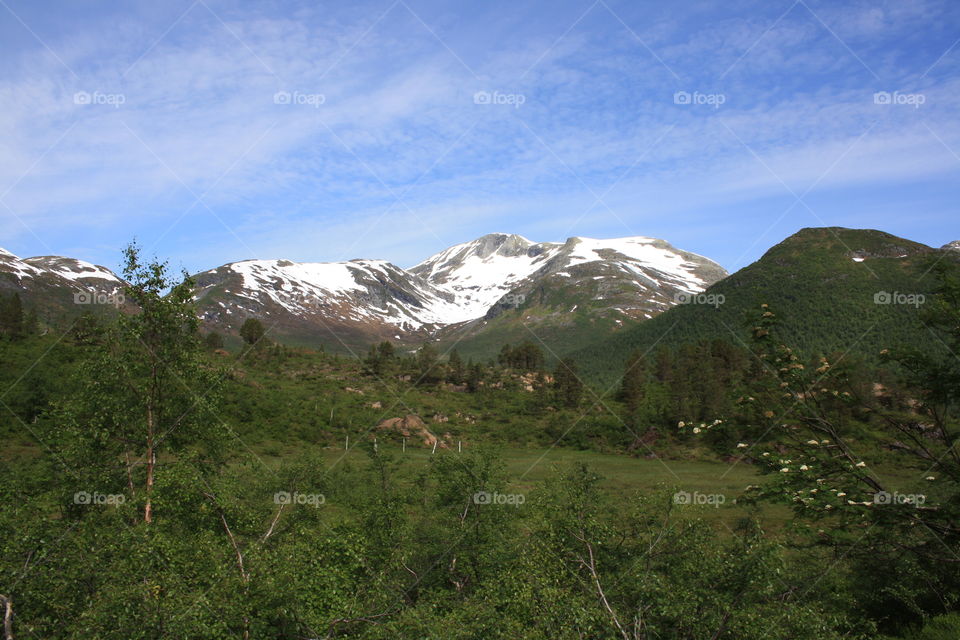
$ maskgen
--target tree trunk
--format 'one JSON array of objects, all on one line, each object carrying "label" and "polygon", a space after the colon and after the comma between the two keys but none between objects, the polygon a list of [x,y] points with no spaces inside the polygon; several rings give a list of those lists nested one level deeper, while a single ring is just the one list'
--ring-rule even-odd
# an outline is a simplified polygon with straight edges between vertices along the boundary
[{"label": "tree trunk", "polygon": [[14,640],[13,629],[13,610],[12,597],[0,595],[0,605],[3,609],[3,618],[4,640]]},{"label": "tree trunk", "polygon": [[146,500],[144,510],[144,521],[148,524],[152,522],[152,503],[151,499],[154,480],[154,472],[156,457],[154,447],[154,413],[152,405],[147,407],[147,425],[148,429],[147,440],[147,448],[146,455],[147,459],[146,480]]}]

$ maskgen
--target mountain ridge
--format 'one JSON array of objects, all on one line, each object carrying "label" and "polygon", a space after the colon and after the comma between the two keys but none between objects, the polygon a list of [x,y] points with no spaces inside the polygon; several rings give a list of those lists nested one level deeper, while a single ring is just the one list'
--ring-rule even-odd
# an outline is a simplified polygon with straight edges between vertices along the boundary
[{"label": "mountain ridge", "polygon": [[646,352],[649,357],[658,348],[676,348],[705,340],[722,339],[746,346],[760,304],[766,304],[780,318],[778,337],[804,354],[837,352],[875,361],[881,349],[906,344],[917,346],[917,336],[928,336],[919,323],[923,303],[908,304],[899,299],[928,301],[935,282],[931,273],[932,263],[960,258],[955,251],[938,249],[877,230],[836,227],[804,228],[768,249],[758,260],[706,288],[704,298],[717,304],[681,304],[652,319],[570,354],[582,362],[586,375],[599,382],[614,383],[631,353]]},{"label": "mountain ridge", "polygon": [[[642,236],[602,239],[573,236],[562,242],[535,242],[521,235],[497,232],[448,247],[405,269],[385,260],[363,259],[324,263],[253,259],[232,262],[195,274],[197,309],[207,331],[219,331],[236,342],[242,321],[252,317],[263,321],[272,340],[356,354],[381,339],[413,347],[430,340],[445,350],[456,347],[465,357],[488,358],[503,344],[532,340],[553,355],[573,354],[591,359],[582,349],[595,344],[600,354],[611,348],[620,355],[645,342],[643,336],[666,322],[678,321],[678,332],[696,335],[710,313],[695,305],[678,305],[697,293],[721,294],[741,310],[746,297],[786,301],[788,309],[797,300],[835,295],[847,285],[859,293],[889,283],[891,291],[906,291],[902,265],[913,265],[925,254],[957,256],[960,240],[934,248],[879,231],[826,227],[803,229],[768,249],[759,260],[731,275],[707,257],[677,249],[664,240]],[[26,304],[42,307],[41,318],[68,320],[82,311],[113,313],[124,282],[108,268],[60,255],[22,258],[0,248],[0,292],[20,292]],[[722,314],[730,326],[740,326],[744,319]],[[816,313],[829,316],[836,313],[829,305]],[[870,282],[876,270],[883,282]]]},{"label": "mountain ridge", "polygon": [[[288,260],[252,260],[230,263],[196,274],[198,310],[209,328],[234,335],[245,317],[260,317],[277,335],[304,344],[316,342],[351,351],[378,340],[391,339],[414,343],[438,338],[444,330],[499,315],[504,307],[515,308],[549,281],[549,289],[571,292],[579,288],[596,300],[607,301],[628,319],[637,316],[634,306],[648,318],[673,304],[677,293],[698,292],[727,273],[718,264],[702,256],[677,249],[665,241],[641,236],[600,240],[575,236],[564,242],[536,243],[516,234],[494,233],[446,248],[407,270],[386,261],[362,259],[328,263],[293,262]],[[605,282],[588,286],[587,278]]]},{"label": "mountain ridge", "polygon": [[84,311],[99,315],[112,312],[126,305],[122,293],[123,281],[108,268],[78,259],[60,256],[38,256],[22,259],[8,250],[0,248],[0,294],[19,294],[23,302],[34,309],[45,322],[55,324],[64,322]]}]

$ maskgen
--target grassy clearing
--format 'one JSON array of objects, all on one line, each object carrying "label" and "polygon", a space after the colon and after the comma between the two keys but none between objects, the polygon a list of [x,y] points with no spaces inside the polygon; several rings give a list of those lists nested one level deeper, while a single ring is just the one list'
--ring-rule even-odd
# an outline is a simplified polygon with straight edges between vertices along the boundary
[{"label": "grassy clearing", "polygon": [[[560,448],[532,448],[500,447],[499,453],[505,469],[511,492],[530,493],[538,484],[555,478],[559,468],[582,462],[603,477],[602,486],[617,498],[628,501],[640,494],[666,489],[704,495],[722,495],[724,502],[717,506],[678,505],[679,512],[731,527],[741,518],[756,515],[770,530],[779,530],[792,516],[786,507],[766,505],[758,512],[736,504],[735,499],[747,485],[759,483],[759,476],[751,465],[743,463],[733,465],[721,462],[641,458]],[[392,444],[380,444],[381,451],[394,456],[401,464],[399,473],[407,481],[428,463],[432,455],[429,449],[411,445],[405,450]],[[362,466],[368,464],[367,454],[359,447],[352,446],[348,452],[341,448],[323,448],[319,451],[329,468],[344,464]],[[264,443],[256,452],[268,466],[280,465],[286,457],[304,452],[302,448],[284,446],[279,443]],[[437,450],[436,456],[457,456],[456,451]]]}]

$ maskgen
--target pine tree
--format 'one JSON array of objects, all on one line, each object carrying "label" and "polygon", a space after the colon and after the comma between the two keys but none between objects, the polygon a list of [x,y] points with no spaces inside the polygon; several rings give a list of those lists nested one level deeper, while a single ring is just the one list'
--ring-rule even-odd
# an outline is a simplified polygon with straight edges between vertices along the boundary
[{"label": "pine tree", "polygon": [[387,362],[391,360],[395,357],[395,349],[393,344],[388,340],[380,342],[377,348],[377,352],[378,356],[382,361]]},{"label": "pine tree", "polygon": [[497,358],[497,363],[502,367],[507,367],[511,366],[511,358],[512,350],[509,344],[504,344],[501,348]]},{"label": "pine tree", "polygon": [[646,387],[649,377],[646,359],[640,351],[634,353],[627,362],[622,380],[620,394],[621,399],[626,405],[629,414],[635,414],[643,401]]},{"label": "pine tree", "polygon": [[85,312],[78,317],[69,331],[69,337],[76,345],[89,345],[101,343],[105,332],[105,329],[97,318],[88,312]]},{"label": "pine tree", "polygon": [[23,337],[24,333],[24,317],[21,299],[19,293],[15,292],[9,297],[6,296],[0,297],[0,333],[12,340],[17,340]]},{"label": "pine tree", "polygon": [[365,362],[368,370],[375,376],[383,376],[387,371],[395,356],[395,351],[394,347],[390,341],[384,341],[378,344],[370,346]]},{"label": "pine tree", "polygon": [[558,401],[563,405],[570,408],[574,408],[579,405],[583,391],[583,384],[578,375],[575,363],[569,359],[563,359],[557,366],[554,374],[556,391],[558,396]]},{"label": "pine tree", "polygon": [[436,376],[437,354],[435,349],[430,343],[426,343],[417,351],[416,364],[419,374],[419,381],[427,383],[436,382]]},{"label": "pine tree", "polygon": [[483,373],[482,366],[478,363],[468,364],[468,374],[466,380],[468,391],[475,392],[479,390],[483,377]]},{"label": "pine tree", "polygon": [[449,357],[450,377],[450,381],[456,384],[462,384],[464,377],[464,365],[459,353],[455,348],[450,353]]}]

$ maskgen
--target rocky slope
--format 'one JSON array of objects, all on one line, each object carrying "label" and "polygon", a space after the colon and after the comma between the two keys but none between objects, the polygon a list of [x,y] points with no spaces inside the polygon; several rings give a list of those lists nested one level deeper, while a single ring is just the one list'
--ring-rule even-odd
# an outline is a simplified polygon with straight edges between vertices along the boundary
[{"label": "rocky slope", "polygon": [[7,294],[18,293],[25,307],[34,309],[43,320],[56,323],[87,310],[97,314],[112,311],[124,305],[122,293],[123,281],[107,268],[72,258],[57,256],[42,256],[23,259],[4,249],[0,249],[0,292]]},{"label": "rocky slope", "polygon": [[490,322],[501,316],[510,317],[521,308],[550,308],[570,315],[578,309],[616,315],[619,322],[648,318],[675,304],[679,294],[701,291],[726,273],[709,259],[675,249],[664,241],[641,237],[606,240],[571,238],[563,243],[535,243],[516,235],[492,234],[444,250],[407,271],[385,261],[363,260],[335,263],[296,263],[284,260],[254,260],[232,263],[197,275],[197,300],[204,322],[212,329],[233,335],[247,317],[261,318],[274,338],[302,344],[323,344],[330,349],[354,351],[382,338],[411,344],[458,334],[458,340],[483,333]]},{"label": "rocky slope", "polygon": [[452,296],[389,262],[373,260],[358,260],[336,263],[296,263],[284,260],[250,260],[229,264],[197,275],[197,305],[204,323],[211,329],[234,334],[247,317],[256,317],[263,322],[272,338],[307,344],[326,344],[337,350],[362,348],[366,343],[380,339],[424,338],[441,325],[451,312]]}]

